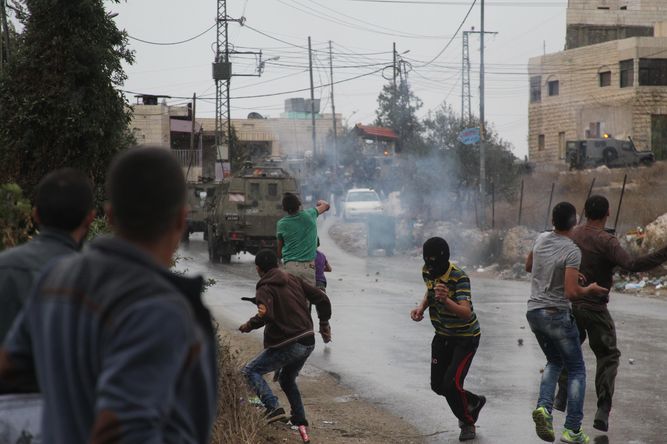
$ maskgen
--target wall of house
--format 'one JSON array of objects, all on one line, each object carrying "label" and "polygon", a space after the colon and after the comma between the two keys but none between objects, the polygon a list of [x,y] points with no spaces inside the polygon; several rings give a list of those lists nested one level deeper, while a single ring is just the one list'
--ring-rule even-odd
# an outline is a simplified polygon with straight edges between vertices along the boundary
[{"label": "wall of house", "polygon": [[[529,158],[536,162],[564,162],[563,140],[576,140],[607,132],[616,138],[633,137],[639,147],[649,148],[651,141],[651,116],[657,114],[667,114],[667,86],[638,86],[638,58],[667,58],[667,38],[632,38],[588,46],[530,59],[529,64],[530,77],[541,76],[541,101],[529,103]],[[632,86],[621,88],[619,61],[634,59],[634,82]],[[600,87],[600,72],[611,72],[611,82],[609,86]],[[558,81],[558,95],[548,96],[549,81]],[[540,135],[544,136],[543,148],[540,147]]]}]

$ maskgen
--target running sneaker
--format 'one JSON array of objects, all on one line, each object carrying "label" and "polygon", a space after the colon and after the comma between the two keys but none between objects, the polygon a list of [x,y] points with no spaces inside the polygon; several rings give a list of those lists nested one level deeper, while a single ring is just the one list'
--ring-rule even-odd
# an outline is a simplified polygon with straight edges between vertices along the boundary
[{"label": "running sneaker", "polygon": [[471,410],[471,414],[475,422],[476,423],[479,417],[480,412],[482,408],[483,408],[486,402],[486,398],[482,395],[483,396],[479,396],[479,400],[476,406]]},{"label": "running sneaker", "polygon": [[460,425],[461,429],[459,437],[459,441],[467,441],[475,439],[476,435],[476,428],[474,425],[468,424],[462,424],[464,425]]},{"label": "running sneaker", "polygon": [[553,442],[555,439],[555,435],[553,427],[553,416],[547,411],[545,407],[540,406],[533,411],[532,416],[535,423],[536,433],[540,439],[549,442]]},{"label": "running sneaker", "polygon": [[584,433],[582,429],[577,433],[576,433],[566,428],[563,431],[561,438],[561,442],[571,444],[589,444],[590,438]]},{"label": "running sneaker", "polygon": [[267,410],[265,414],[265,418],[267,425],[277,421],[287,422],[288,418],[285,411],[281,406],[272,410]]}]

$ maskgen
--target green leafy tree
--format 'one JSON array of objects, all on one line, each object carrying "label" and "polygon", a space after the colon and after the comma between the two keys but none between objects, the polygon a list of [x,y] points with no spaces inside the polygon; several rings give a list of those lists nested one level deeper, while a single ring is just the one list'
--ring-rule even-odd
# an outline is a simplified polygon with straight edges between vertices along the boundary
[{"label": "green leafy tree", "polygon": [[105,175],[110,159],[118,152],[128,147],[133,140],[128,128],[131,117],[131,110],[118,89],[126,78],[121,62],[133,63],[133,55],[127,46],[127,34],[118,29],[106,12],[103,0],[25,0],[24,16],[20,18],[24,26],[9,64],[0,77],[0,182],[17,182],[30,196],[40,178],[49,171],[66,166],[74,167],[88,173],[101,198]]},{"label": "green leafy tree", "polygon": [[381,92],[378,97],[378,107],[376,111],[376,119],[375,124],[393,129],[399,135],[399,150],[407,154],[415,153],[417,154],[425,152],[425,146],[422,137],[423,126],[416,114],[423,105],[422,101],[414,95],[407,80],[402,80],[397,86],[395,92],[392,83],[384,85]]},{"label": "green leafy tree", "polygon": [[15,184],[4,184],[0,186],[0,250],[18,245],[28,240],[33,229],[31,215],[31,206],[29,201],[23,195],[21,188]]},{"label": "green leafy tree", "polygon": [[[474,117],[469,121],[465,121],[453,111],[450,105],[443,103],[436,111],[430,112],[424,122],[426,144],[438,151],[443,158],[443,162],[450,166],[449,170],[459,194],[466,189],[473,189],[479,186],[479,169],[480,155],[479,144],[465,145],[458,140],[458,136],[462,129],[481,126],[478,118]],[[511,153],[511,144],[501,138],[487,123],[486,128],[486,179],[487,190],[494,186],[497,193],[509,198],[516,191],[516,182],[520,173],[516,157]]]}]

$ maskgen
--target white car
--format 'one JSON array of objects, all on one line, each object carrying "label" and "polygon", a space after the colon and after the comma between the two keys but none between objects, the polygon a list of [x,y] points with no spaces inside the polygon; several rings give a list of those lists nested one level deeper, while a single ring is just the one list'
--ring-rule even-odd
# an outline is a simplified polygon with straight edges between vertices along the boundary
[{"label": "white car", "polygon": [[382,203],[378,195],[374,190],[367,188],[359,188],[355,189],[350,189],[347,193],[345,199],[343,216],[344,220],[361,219],[370,215],[383,214],[384,208]]}]

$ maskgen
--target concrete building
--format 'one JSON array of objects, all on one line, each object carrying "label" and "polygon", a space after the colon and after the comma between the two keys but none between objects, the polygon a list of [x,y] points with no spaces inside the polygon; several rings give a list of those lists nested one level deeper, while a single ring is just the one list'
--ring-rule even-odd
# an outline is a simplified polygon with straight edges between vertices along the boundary
[{"label": "concrete building", "polygon": [[[187,168],[189,181],[196,181],[203,175],[202,164],[206,156],[205,151],[215,144],[215,118],[196,118],[195,131],[196,135],[195,152],[190,149],[190,135],[192,131],[191,114],[189,106],[170,106],[151,97],[141,97],[133,108],[132,130],[138,143],[159,145],[171,148]],[[243,151],[251,158],[263,159],[268,157],[294,159],[313,157],[312,128],[311,113],[303,111],[303,107],[310,108],[310,101],[302,99],[287,99],[285,112],[278,118],[264,118],[257,113],[250,113],[246,119],[232,119],[232,123]],[[332,155],[329,138],[333,130],[333,116],[329,114],[319,114],[319,104],[317,102],[315,120],[317,157]],[[222,149],[216,154],[217,160],[216,180],[220,180],[223,173],[222,166],[227,160],[226,150]],[[338,129],[339,135],[342,129],[341,115],[337,114]]]},{"label": "concrete building", "polygon": [[667,5],[659,5],[665,0],[570,0],[568,4],[566,50],[530,59],[528,68],[530,77],[529,118],[529,158],[538,163],[553,163],[564,162],[566,141],[598,137],[606,133],[616,138],[632,137],[639,149],[652,149],[658,159],[667,157],[667,21]]}]

